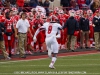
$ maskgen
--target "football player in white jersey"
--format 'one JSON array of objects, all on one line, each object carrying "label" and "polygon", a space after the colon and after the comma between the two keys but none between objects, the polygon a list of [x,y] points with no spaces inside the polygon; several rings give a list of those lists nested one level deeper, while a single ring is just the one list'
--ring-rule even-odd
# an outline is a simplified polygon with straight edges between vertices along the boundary
[{"label": "football player in white jersey", "polygon": [[61,36],[60,35],[60,31],[62,28],[62,26],[58,23],[56,22],[57,18],[57,17],[53,15],[49,17],[50,21],[51,22],[47,22],[42,25],[44,26],[42,26],[38,29],[37,30],[33,38],[34,41],[38,40],[36,38],[36,37],[38,33],[42,30],[45,30],[46,35],[46,39],[45,40],[48,51],[48,55],[51,59],[52,57],[52,60],[49,66],[49,68],[54,69],[55,69],[54,64],[56,62],[58,50],[59,50],[58,47],[58,43],[56,38],[60,38]]}]

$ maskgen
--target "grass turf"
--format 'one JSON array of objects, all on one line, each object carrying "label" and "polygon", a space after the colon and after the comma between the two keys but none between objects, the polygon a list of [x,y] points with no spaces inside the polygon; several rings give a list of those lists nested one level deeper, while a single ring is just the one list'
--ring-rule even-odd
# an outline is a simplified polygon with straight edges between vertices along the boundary
[{"label": "grass turf", "polygon": [[58,57],[57,62],[55,64],[56,69],[49,69],[48,66],[51,60],[49,59],[34,60],[26,61],[20,61],[16,62],[8,61],[0,61],[0,75],[100,75],[100,54],[91,54],[89,55],[80,55],[76,56],[62,57]]}]

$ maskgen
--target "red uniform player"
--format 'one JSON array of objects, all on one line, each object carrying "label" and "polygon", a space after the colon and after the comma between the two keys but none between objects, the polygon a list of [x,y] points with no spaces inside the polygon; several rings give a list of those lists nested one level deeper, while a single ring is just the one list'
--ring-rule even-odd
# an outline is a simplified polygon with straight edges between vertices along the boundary
[{"label": "red uniform player", "polygon": [[[44,36],[42,35],[44,35],[43,32],[41,32],[37,35],[37,39],[38,41],[34,44],[34,48],[36,52],[39,46],[40,53],[41,52],[43,52],[43,46],[42,46],[45,40]],[[34,21],[34,26],[33,27],[35,32],[39,27],[41,27],[43,25],[43,21],[40,17],[40,15],[38,15],[36,19]]]},{"label": "red uniform player", "polygon": [[90,29],[89,37],[90,39],[90,47],[94,47],[94,40],[93,37],[94,39],[94,34],[93,23],[92,24],[93,18],[93,12],[90,10],[87,11],[89,21]]},{"label": "red uniform player", "polygon": [[[61,49],[65,49],[65,44],[67,35],[66,37],[66,29],[65,29],[61,31],[61,38],[59,39],[58,40],[59,45]],[[64,10],[59,10],[59,14],[58,18],[61,25],[63,26],[66,21],[66,17],[63,11]]]},{"label": "red uniform player", "polygon": [[13,40],[12,40],[14,32],[13,24],[13,20],[10,18],[10,14],[11,12],[12,11],[8,12],[4,15],[6,15],[5,25],[4,23],[5,28],[5,32],[4,37],[6,49],[7,51],[9,48],[9,55],[11,58],[11,51],[13,43]]}]

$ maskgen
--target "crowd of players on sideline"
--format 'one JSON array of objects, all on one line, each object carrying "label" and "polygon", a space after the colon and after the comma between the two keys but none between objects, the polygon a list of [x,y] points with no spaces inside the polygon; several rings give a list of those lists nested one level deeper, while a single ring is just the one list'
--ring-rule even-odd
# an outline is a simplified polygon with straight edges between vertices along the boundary
[{"label": "crowd of players on sideline", "polygon": [[[88,49],[89,48],[94,47],[98,50],[99,50],[100,32],[100,11],[99,9],[94,12],[96,13],[94,13],[89,9],[85,10],[81,10],[81,9],[76,11],[72,10],[69,10],[67,13],[65,12],[61,9],[57,7],[55,7],[54,10],[49,13],[49,16],[45,16],[47,15],[40,9],[36,10],[35,8],[31,9],[31,12],[25,12],[26,18],[28,21],[30,25],[30,32],[27,32],[27,41],[24,43],[25,47],[24,45],[25,54],[33,54],[33,52],[44,52],[43,47],[43,45],[45,41],[45,31],[40,32],[37,36],[37,40],[36,43],[33,39],[34,34],[36,30],[40,27],[46,22],[50,22],[49,17],[52,16],[57,16],[53,18],[56,19],[56,22],[61,24],[63,26],[69,18],[70,17],[70,13],[74,13],[74,17],[77,21],[79,25],[79,27],[78,31],[75,31],[74,34],[71,33],[72,29],[73,31],[73,26],[68,27],[61,31],[61,38],[57,39],[59,44],[59,49],[65,49],[75,51],[75,49],[80,48],[84,48]],[[3,14],[1,11],[0,16],[0,35],[3,35],[3,39],[2,37],[0,37],[0,41],[1,41],[4,39],[4,43],[6,50],[7,51],[4,51],[2,50],[5,57],[9,59],[12,55],[19,54],[18,45],[18,38],[15,37],[15,31],[17,22],[20,20],[22,12],[18,13],[18,9],[16,8],[12,8],[11,10],[7,9],[6,9]],[[2,42],[1,42],[0,42],[0,46],[2,46]],[[70,36],[69,38],[69,35],[73,35],[74,37]],[[67,44],[66,46],[66,42],[68,42]],[[67,45],[67,49],[66,47]],[[4,49],[3,47],[2,49]]]}]

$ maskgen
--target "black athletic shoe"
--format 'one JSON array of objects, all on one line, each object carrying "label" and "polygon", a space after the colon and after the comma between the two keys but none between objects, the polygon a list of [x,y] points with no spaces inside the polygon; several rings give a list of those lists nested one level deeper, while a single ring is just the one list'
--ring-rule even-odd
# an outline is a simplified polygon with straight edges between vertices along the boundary
[{"label": "black athletic shoe", "polygon": [[75,50],[70,50],[73,52],[75,52]]},{"label": "black athletic shoe", "polygon": [[83,47],[80,47],[80,49],[83,49]]},{"label": "black athletic shoe", "polygon": [[84,47],[87,49],[89,49],[89,47]]},{"label": "black athletic shoe", "polygon": [[13,56],[11,55],[13,54],[9,53],[9,57]]}]

